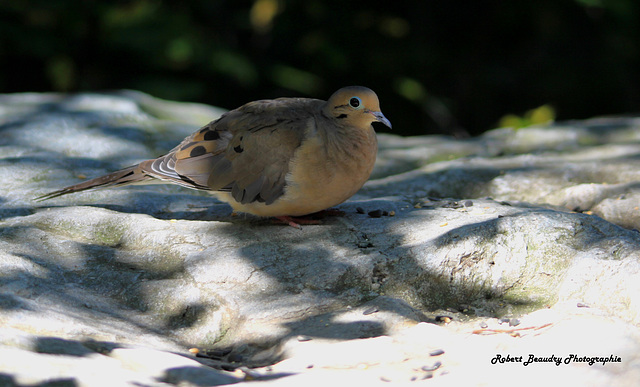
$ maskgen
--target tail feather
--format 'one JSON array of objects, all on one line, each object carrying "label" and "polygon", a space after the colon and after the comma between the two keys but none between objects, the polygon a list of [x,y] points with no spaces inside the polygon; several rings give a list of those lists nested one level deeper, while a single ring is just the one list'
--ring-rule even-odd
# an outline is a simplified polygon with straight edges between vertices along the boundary
[{"label": "tail feather", "polygon": [[57,197],[71,193],[81,192],[87,190],[138,183],[154,179],[153,177],[149,176],[137,165],[136,165],[102,176],[74,185],[66,187],[56,191],[51,192],[35,198],[35,200],[40,201],[51,199]]}]

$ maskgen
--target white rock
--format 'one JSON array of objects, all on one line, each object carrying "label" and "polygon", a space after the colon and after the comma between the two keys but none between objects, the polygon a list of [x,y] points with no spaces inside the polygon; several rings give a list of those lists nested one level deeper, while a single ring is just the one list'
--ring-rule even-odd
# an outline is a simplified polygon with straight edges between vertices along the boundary
[{"label": "white rock", "polygon": [[[0,96],[0,177],[3,183],[0,211],[0,384],[36,384],[54,381],[88,385],[192,385],[223,384],[258,378],[262,384],[297,385],[310,382],[374,384],[430,378],[430,384],[496,385],[509,376],[538,385],[570,377],[575,385],[633,385],[640,377],[639,347],[640,299],[640,233],[640,189],[640,120],[633,118],[598,119],[514,130],[500,129],[464,142],[441,136],[405,138],[381,134],[379,159],[372,180],[353,198],[339,207],[348,214],[299,230],[243,215],[232,217],[230,208],[205,194],[168,186],[143,186],[83,193],[43,202],[30,200],[42,193],[158,155],[221,112],[210,107],[162,101],[135,91],[107,94],[17,94]],[[623,360],[602,365],[571,362],[557,366],[548,362],[491,364],[498,353],[524,357],[615,356]],[[258,368],[231,373],[218,368],[233,369],[242,365]],[[366,214],[376,209],[395,216],[370,217]],[[198,346],[204,357],[194,358],[186,350]],[[520,320],[513,326],[498,321],[505,316]]]}]

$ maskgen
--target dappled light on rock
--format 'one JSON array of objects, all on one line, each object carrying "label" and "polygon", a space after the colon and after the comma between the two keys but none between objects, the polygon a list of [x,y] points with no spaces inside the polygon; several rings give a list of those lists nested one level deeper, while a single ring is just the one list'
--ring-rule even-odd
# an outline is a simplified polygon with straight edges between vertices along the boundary
[{"label": "dappled light on rock", "polygon": [[[569,377],[577,385],[625,385],[640,378],[640,281],[640,120],[633,118],[596,119],[517,129],[498,129],[476,138],[458,140],[441,136],[403,137],[379,134],[379,157],[372,178],[354,197],[337,207],[345,215],[323,217],[318,224],[295,229],[248,215],[233,215],[230,207],[208,195],[174,186],[150,185],[81,193],[44,202],[31,200],[45,192],[158,156],[201,125],[219,116],[220,110],[201,105],[177,104],[134,92],[77,95],[21,94],[0,96],[0,174],[4,186],[0,198],[0,383],[30,385],[51,382],[90,386],[108,379],[112,384],[165,385],[209,385],[252,383],[302,385],[311,381],[377,383],[436,379],[461,385],[496,385],[508,374],[542,384]],[[553,355],[563,357],[562,365],[542,360]],[[590,364],[579,357],[610,357]],[[541,359],[523,367],[530,354]],[[508,355],[522,361],[501,362]],[[187,123],[183,111],[193,112]]]}]

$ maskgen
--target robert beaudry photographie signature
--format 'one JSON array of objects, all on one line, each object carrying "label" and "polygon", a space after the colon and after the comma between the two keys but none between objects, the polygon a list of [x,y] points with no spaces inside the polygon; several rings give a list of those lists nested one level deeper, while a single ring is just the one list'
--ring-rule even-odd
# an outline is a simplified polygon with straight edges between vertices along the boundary
[{"label": "robert beaudry photographie signature", "polygon": [[611,355],[607,357],[597,356],[580,356],[575,354],[571,354],[567,356],[559,356],[553,355],[544,357],[532,354],[528,354],[528,356],[512,356],[508,354],[505,356],[501,354],[496,354],[496,356],[491,359],[491,364],[512,363],[522,363],[523,366],[527,366],[533,363],[555,363],[556,367],[562,364],[579,363],[586,363],[590,366],[597,364],[605,365],[608,363],[619,363],[623,361],[619,356]]}]

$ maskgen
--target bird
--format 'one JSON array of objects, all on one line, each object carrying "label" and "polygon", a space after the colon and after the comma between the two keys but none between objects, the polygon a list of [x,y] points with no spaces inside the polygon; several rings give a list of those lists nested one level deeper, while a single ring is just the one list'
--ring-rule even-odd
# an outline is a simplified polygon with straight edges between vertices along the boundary
[{"label": "bird", "polygon": [[372,123],[379,122],[391,129],[392,125],[381,111],[376,93],[367,87],[349,86],[340,89],[331,95],[327,101],[309,98],[282,98],[253,101],[227,112],[190,135],[166,154],[114,172],[39,196],[35,200],[45,200],[86,190],[149,183],[171,183],[197,190],[211,191],[221,200],[230,204],[234,211],[265,217],[271,217],[299,229],[302,217],[326,210],[345,201],[355,194],[369,178],[373,169],[377,153],[377,138]]}]

